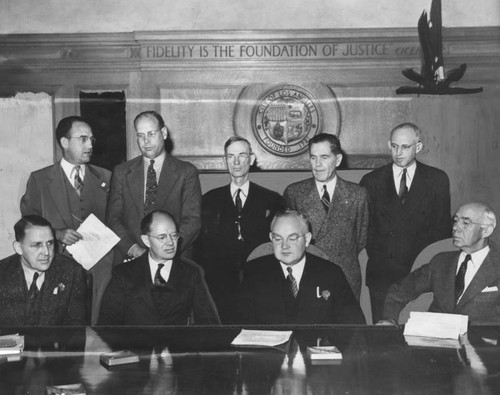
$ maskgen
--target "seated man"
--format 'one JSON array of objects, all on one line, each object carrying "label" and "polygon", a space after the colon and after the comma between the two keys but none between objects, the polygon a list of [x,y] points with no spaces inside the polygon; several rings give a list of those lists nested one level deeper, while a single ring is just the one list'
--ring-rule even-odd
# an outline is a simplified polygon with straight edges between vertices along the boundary
[{"label": "seated man", "polygon": [[239,313],[241,323],[250,324],[366,324],[365,318],[341,268],[333,263],[306,253],[306,249],[312,238],[307,218],[295,210],[278,211],[271,224],[270,238],[273,244],[273,255],[264,256],[249,262],[245,266],[239,298]]},{"label": "seated man", "polygon": [[50,223],[44,218],[37,215],[28,215],[21,218],[14,226],[15,238],[13,245],[16,254],[0,261],[0,298],[2,306],[0,310],[0,326],[49,326],[68,325],[77,326],[86,324],[85,315],[86,285],[85,273],[82,267],[70,258],[54,253],[54,233]]},{"label": "seated man", "polygon": [[453,242],[456,247],[460,248],[461,252],[444,252],[436,255],[430,262],[411,273],[400,282],[392,285],[389,289],[384,305],[383,320],[378,324],[396,324],[401,310],[411,301],[426,292],[433,292],[434,299],[429,309],[430,312],[450,313],[468,315],[470,324],[500,324],[500,256],[498,250],[492,245],[488,245],[488,239],[496,225],[496,218],[494,212],[486,205],[482,203],[469,203],[460,207],[453,218]]},{"label": "seated man", "polygon": [[174,219],[167,212],[156,210],[145,216],[141,222],[142,240],[150,251],[134,260],[118,266],[114,270],[112,278],[105,291],[97,325],[186,325],[191,323],[200,324],[220,324],[218,314],[205,282],[202,269],[193,262],[179,258],[175,258],[179,236]]}]

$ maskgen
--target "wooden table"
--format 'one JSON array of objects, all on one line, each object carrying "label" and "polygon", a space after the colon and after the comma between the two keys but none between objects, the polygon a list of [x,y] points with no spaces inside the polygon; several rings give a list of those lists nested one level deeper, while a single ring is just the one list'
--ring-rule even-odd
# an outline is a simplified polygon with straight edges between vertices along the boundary
[{"label": "wooden table", "polygon": [[[407,346],[401,330],[389,327],[359,326],[267,327],[278,330],[292,329],[295,333],[286,351],[271,349],[234,349],[229,344],[242,328],[234,327],[113,327],[91,328],[1,328],[0,334],[18,332],[25,335],[25,350],[20,361],[1,363],[0,368],[0,394],[44,394],[46,385],[83,383],[88,394],[359,394],[500,394],[500,348],[497,344],[500,333],[500,327],[472,327],[462,348],[427,348]],[[316,344],[318,337],[325,344],[336,345],[343,353],[342,363],[321,365],[311,364],[304,348]],[[99,363],[100,353],[130,348],[140,356],[140,363],[107,369]]]}]

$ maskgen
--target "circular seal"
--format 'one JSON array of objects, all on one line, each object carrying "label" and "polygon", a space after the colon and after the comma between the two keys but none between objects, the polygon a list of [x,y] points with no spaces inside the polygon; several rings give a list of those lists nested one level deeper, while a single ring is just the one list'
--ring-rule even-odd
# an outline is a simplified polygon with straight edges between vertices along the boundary
[{"label": "circular seal", "polygon": [[322,113],[318,102],[308,91],[298,86],[290,85],[280,85],[272,88],[259,98],[253,110],[251,120],[255,138],[264,149],[273,154],[286,157],[299,155],[307,151],[309,140],[316,134],[322,131]]}]

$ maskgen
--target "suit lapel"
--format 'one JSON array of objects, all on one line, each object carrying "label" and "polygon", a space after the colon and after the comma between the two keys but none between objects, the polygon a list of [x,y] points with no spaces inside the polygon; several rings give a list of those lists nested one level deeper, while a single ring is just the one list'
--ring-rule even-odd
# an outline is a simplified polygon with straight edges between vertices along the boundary
[{"label": "suit lapel", "polygon": [[320,239],[323,235],[324,227],[327,217],[320,197],[317,190],[316,185],[314,178],[310,178],[306,187],[306,191],[303,197],[308,204],[308,216],[312,227],[313,235],[317,235],[313,238]]},{"label": "suit lapel", "polygon": [[169,196],[178,180],[179,177],[176,164],[172,161],[170,155],[166,154],[165,158],[160,175],[158,186],[158,190],[156,196],[155,209],[161,209],[165,204]]},{"label": "suit lapel", "polygon": [[126,176],[127,182],[134,202],[139,213],[139,218],[142,218],[144,215],[144,171],[143,158],[141,155],[136,161],[132,163]]},{"label": "suit lapel", "polygon": [[460,253],[459,251],[448,256],[448,262],[442,266],[444,268],[441,274],[442,278],[439,278],[435,281],[441,284],[449,284],[449,286],[439,288],[439,291],[435,290],[434,293],[440,295],[435,297],[440,302],[442,310],[445,311],[453,312],[456,307],[454,286],[456,274],[456,266]]},{"label": "suit lapel", "polygon": [[50,178],[48,182],[48,189],[51,196],[54,202],[54,207],[56,207],[59,212],[62,219],[67,228],[73,228],[73,221],[67,196],[64,177],[66,177],[61,166],[59,162],[54,165],[52,169]]},{"label": "suit lapel", "polygon": [[[57,279],[64,278],[59,272],[59,266],[54,265],[54,261],[50,268],[45,273],[45,278],[40,295],[41,299],[40,325],[49,325],[51,322],[51,318],[57,306],[56,303],[58,300],[59,294],[54,294],[54,290],[58,287]],[[58,293],[62,291],[58,289]],[[63,284],[66,286],[69,284]]]},{"label": "suit lapel", "polygon": [[147,252],[141,256],[141,265],[137,265],[137,273],[136,273],[138,280],[137,282],[138,286],[138,295],[143,299],[144,303],[144,313],[149,317],[148,322],[154,321],[157,324],[159,324],[159,314],[156,308],[151,292],[153,281],[151,277],[149,262],[149,252]]},{"label": "suit lapel", "polygon": [[[19,301],[17,300],[23,301],[23,306],[26,307],[27,297],[28,291],[23,269],[22,269],[19,255],[17,255],[14,260],[9,262],[13,267],[12,285],[9,291],[12,291],[14,293],[13,300]],[[23,311],[16,313],[20,315],[19,316],[14,324],[19,324],[24,325],[26,321],[26,308],[24,308]]]},{"label": "suit lapel", "polygon": [[[426,195],[426,183],[424,178],[421,173],[421,166],[417,163],[416,168],[413,180],[405,201],[404,205],[402,205],[403,210],[400,211],[400,215],[406,217],[410,217],[414,218],[415,215],[418,215],[414,212],[421,206],[421,198]],[[397,199],[399,200],[399,196]]]}]

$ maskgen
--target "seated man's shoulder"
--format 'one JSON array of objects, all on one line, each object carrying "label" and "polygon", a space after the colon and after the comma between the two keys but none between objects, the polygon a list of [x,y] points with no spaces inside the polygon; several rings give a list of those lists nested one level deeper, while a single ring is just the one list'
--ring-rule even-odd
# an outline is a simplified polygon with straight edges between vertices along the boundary
[{"label": "seated man's shoulder", "polygon": [[93,165],[89,165],[89,167],[93,173],[97,175],[102,178],[109,180],[111,176],[111,171],[105,168]]},{"label": "seated man's shoulder", "polygon": [[19,260],[19,256],[18,254],[14,254],[12,255],[7,257],[0,260],[0,273],[5,272],[11,270],[13,266],[20,264]]},{"label": "seated man's shoulder", "polygon": [[50,267],[53,268],[61,269],[64,271],[83,271],[83,267],[77,262],[72,258],[58,253],[55,253],[55,255]]}]

